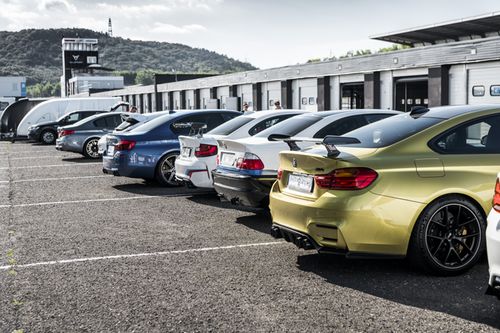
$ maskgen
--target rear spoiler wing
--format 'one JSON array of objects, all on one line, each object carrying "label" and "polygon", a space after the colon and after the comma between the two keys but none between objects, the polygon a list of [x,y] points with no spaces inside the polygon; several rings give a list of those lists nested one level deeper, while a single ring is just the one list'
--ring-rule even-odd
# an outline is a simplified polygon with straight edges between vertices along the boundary
[{"label": "rear spoiler wing", "polygon": [[188,128],[190,129],[188,136],[193,136],[198,135],[196,136],[202,137],[204,132],[207,128],[207,124],[199,122],[188,122],[186,123],[174,123],[172,126],[179,129]]},{"label": "rear spoiler wing", "polygon": [[277,134],[273,134],[268,137],[268,141],[284,141],[289,146],[290,150],[295,151],[301,150],[297,143],[298,142],[309,142],[317,144],[321,144],[326,147],[327,152],[327,156],[332,158],[338,156],[341,152],[337,149],[336,145],[343,145],[356,144],[361,142],[356,138],[352,137],[348,137],[329,135],[322,139],[308,138],[292,137],[285,135]]}]

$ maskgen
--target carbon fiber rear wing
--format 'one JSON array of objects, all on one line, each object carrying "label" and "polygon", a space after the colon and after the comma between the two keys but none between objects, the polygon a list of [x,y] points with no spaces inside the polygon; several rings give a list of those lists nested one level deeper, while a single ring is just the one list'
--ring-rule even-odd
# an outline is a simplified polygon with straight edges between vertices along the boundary
[{"label": "carbon fiber rear wing", "polygon": [[321,144],[326,147],[328,157],[334,157],[338,156],[341,152],[337,149],[336,145],[345,145],[361,143],[358,139],[353,137],[349,137],[337,136],[329,135],[322,139],[308,138],[292,137],[284,135],[278,134],[273,134],[268,137],[268,141],[284,141],[289,146],[290,150],[294,151],[298,151],[302,149],[297,145],[297,142],[309,142],[317,144]]}]

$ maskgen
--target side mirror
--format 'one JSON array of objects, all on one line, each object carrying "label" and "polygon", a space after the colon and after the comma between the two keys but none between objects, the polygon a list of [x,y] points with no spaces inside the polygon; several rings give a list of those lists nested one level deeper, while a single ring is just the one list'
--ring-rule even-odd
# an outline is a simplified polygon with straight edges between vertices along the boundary
[{"label": "side mirror", "polygon": [[481,141],[481,145],[486,146],[488,138],[488,135],[486,135],[482,137],[480,143]]}]

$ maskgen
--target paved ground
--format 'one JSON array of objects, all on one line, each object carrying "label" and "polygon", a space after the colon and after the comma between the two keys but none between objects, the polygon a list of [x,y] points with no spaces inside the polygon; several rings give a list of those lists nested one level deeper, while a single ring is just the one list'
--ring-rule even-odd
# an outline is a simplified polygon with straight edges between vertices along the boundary
[{"label": "paved ground", "polygon": [[47,332],[144,331],[157,332],[176,331],[338,331],[342,332],[421,331],[478,332],[500,330],[500,301],[484,295],[488,267],[484,260],[466,275],[452,278],[429,277],[417,272],[404,261],[350,261],[340,257],[320,255],[296,249],[288,244],[276,241],[269,236],[270,218],[265,215],[239,211],[219,202],[214,194],[180,188],[168,189],[146,185],[142,181],[102,175],[100,164],[72,154],[57,152],[53,147],[1,142],[0,151],[0,332]]}]

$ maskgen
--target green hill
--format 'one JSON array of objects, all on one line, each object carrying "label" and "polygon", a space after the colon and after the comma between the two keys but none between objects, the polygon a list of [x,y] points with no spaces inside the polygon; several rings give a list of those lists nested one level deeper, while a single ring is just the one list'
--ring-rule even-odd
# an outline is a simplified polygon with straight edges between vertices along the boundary
[{"label": "green hill", "polygon": [[27,77],[28,85],[45,81],[58,82],[62,72],[62,63],[61,38],[66,37],[98,38],[99,48],[100,64],[118,71],[135,71],[149,69],[159,72],[169,72],[173,69],[180,73],[214,73],[219,74],[256,69],[251,65],[205,49],[193,48],[186,45],[162,42],[140,41],[108,36],[108,35],[90,30],[73,28],[75,29],[30,29],[13,32],[0,31],[0,76],[11,75],[21,75]]}]

